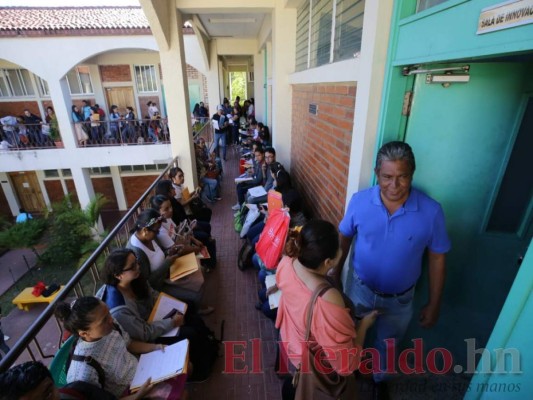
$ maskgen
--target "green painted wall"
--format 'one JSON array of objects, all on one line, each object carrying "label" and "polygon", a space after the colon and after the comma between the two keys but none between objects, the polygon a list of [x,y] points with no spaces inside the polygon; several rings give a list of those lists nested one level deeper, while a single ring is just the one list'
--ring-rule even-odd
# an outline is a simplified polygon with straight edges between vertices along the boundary
[{"label": "green painted wall", "polygon": [[[483,35],[475,35],[480,10],[498,2],[482,0],[452,0],[418,14],[414,14],[414,1],[395,1],[380,121],[376,148],[389,140],[404,139],[413,146],[418,164],[413,183],[438,200],[444,207],[453,246],[448,258],[449,271],[441,317],[438,325],[430,330],[422,330],[417,323],[417,313],[427,298],[427,274],[422,277],[417,288],[415,315],[408,334],[414,337],[424,337],[426,349],[443,346],[455,353],[455,361],[465,365],[465,338],[476,338],[478,347],[486,344],[518,270],[516,262],[518,255],[524,253],[531,236],[520,239],[507,235],[486,234],[484,227],[512,146],[525,96],[533,87],[533,66],[524,60],[533,60],[533,25],[522,26]],[[402,66],[417,64],[426,69],[466,64],[471,65],[471,81],[466,84],[453,84],[448,88],[425,84],[425,75],[405,77],[401,74]],[[410,117],[401,116],[404,93],[411,90],[415,93]],[[493,62],[520,51],[527,56],[514,62]],[[527,321],[532,324],[533,315]]]},{"label": "green painted wall", "polygon": [[[393,65],[399,65],[461,59],[469,57],[482,57],[495,54],[505,53],[509,54],[533,49],[533,24],[526,25],[480,35],[476,35],[479,14],[482,9],[502,2],[491,0],[449,0],[449,1],[420,13],[409,16],[400,20],[398,24],[397,46],[393,50]],[[404,1],[400,3],[413,3],[413,1]],[[402,4],[400,8],[406,6]]]}]

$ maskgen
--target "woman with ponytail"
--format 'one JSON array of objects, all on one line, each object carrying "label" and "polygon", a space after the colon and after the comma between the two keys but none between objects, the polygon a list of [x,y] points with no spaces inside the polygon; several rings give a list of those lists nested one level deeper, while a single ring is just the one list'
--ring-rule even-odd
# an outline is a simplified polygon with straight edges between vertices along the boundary
[{"label": "woman with ponytail", "polygon": [[[80,297],[71,304],[65,303],[58,303],[54,313],[66,329],[78,338],[75,346],[67,376],[67,382],[81,381],[89,383],[102,388],[117,397],[125,394],[134,376],[138,363],[137,358],[131,353],[138,354],[147,353],[158,349],[162,349],[163,345],[159,344],[146,343],[130,339],[130,337],[111,316],[107,305],[95,297]],[[94,359],[104,373],[102,377],[94,363],[90,359]]]},{"label": "woman with ponytail", "polygon": [[[340,292],[328,283],[326,277],[329,270],[336,266],[341,255],[337,230],[333,224],[322,220],[311,220],[304,225],[300,232],[292,231],[285,246],[286,254],[279,263],[276,276],[276,285],[282,292],[275,326],[280,330],[282,360],[287,360],[287,355],[293,367],[297,368],[300,364],[307,348],[320,350],[322,356],[319,361],[322,365],[317,368],[326,368],[342,376],[350,376],[359,365],[359,356],[367,330],[374,322],[378,311],[373,311],[362,319],[356,333],[355,326]],[[312,316],[309,340],[306,344],[307,312],[316,289],[319,294],[312,308]],[[290,398],[293,391],[290,380],[285,383],[283,388],[284,398]]]}]

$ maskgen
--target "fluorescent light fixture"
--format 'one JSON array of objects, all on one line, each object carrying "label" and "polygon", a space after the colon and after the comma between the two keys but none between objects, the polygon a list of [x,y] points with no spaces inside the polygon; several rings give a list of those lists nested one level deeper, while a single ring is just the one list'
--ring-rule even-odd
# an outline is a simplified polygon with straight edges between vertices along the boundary
[{"label": "fluorescent light fixture", "polygon": [[209,18],[209,22],[215,24],[237,24],[252,23],[256,23],[256,18]]},{"label": "fluorescent light fixture", "polygon": [[470,79],[470,75],[466,74],[453,74],[448,74],[439,75],[427,74],[426,77],[426,84],[437,83],[467,83]]}]

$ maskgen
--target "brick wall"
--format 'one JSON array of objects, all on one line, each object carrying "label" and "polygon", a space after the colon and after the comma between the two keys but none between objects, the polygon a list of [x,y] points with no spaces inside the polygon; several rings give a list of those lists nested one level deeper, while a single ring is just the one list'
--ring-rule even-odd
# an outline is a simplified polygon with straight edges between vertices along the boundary
[{"label": "brick wall", "polygon": [[[59,179],[55,180],[45,180],[44,183],[47,193],[51,203],[61,202],[65,196]],[[79,203],[73,179],[66,179],[65,182],[68,192],[71,196],[71,201],[74,203]]]},{"label": "brick wall", "polygon": [[132,81],[130,65],[103,65],[99,66],[101,78],[102,82],[128,82]]},{"label": "brick wall", "polygon": [[122,177],[122,182],[125,193],[126,201],[128,208],[133,206],[136,201],[141,197],[151,184],[157,179],[158,175],[146,175],[144,176],[128,176]]},{"label": "brick wall", "polygon": [[6,102],[0,102],[0,117],[2,117],[10,115],[15,117],[20,116],[24,114],[24,110],[27,109],[32,113],[40,117],[41,115],[38,107],[38,103],[35,101],[10,101]]},{"label": "brick wall", "polygon": [[51,203],[56,203],[61,201],[64,197],[64,195],[60,180],[44,180],[44,185],[49,198]]},{"label": "brick wall", "polygon": [[[346,192],[350,151],[354,117],[356,87],[354,83],[331,85],[320,84],[316,85],[294,85],[292,103],[293,108],[291,154],[291,175],[294,179],[296,186],[302,195],[307,207],[314,217],[325,219],[337,224],[343,216]],[[317,115],[312,115],[309,111],[309,104],[316,104],[318,108]]]},{"label": "brick wall", "polygon": [[159,97],[157,96],[139,96],[139,102],[141,110],[138,114],[136,114],[137,118],[142,119],[143,119],[148,116],[148,108],[147,103],[150,101],[155,102],[158,109],[161,115],[162,111],[162,107],[160,103],[159,105]]},{"label": "brick wall", "polygon": [[93,178],[91,179],[94,190],[95,193],[99,193],[103,194],[108,201],[103,207],[104,210],[118,210],[118,205],[116,197],[116,193],[113,185],[112,178],[108,177],[103,177],[101,178]]}]

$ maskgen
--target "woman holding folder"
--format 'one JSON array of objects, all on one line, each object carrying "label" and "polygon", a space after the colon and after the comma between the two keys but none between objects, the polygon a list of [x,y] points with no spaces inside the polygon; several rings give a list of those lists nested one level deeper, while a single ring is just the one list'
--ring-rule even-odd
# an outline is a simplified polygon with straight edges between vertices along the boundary
[{"label": "woman holding folder", "polygon": [[[134,227],[129,241],[127,247],[135,252],[140,268],[140,273],[150,284],[154,289],[159,290],[184,301],[191,304],[199,305],[202,298],[204,287],[204,277],[200,269],[189,275],[176,281],[170,280],[170,268],[179,256],[173,255],[166,256],[164,252],[156,241],[159,232],[164,218],[154,209],[149,209],[142,212],[139,216]],[[207,307],[199,311],[200,314],[208,314],[213,311],[213,307]]]}]

